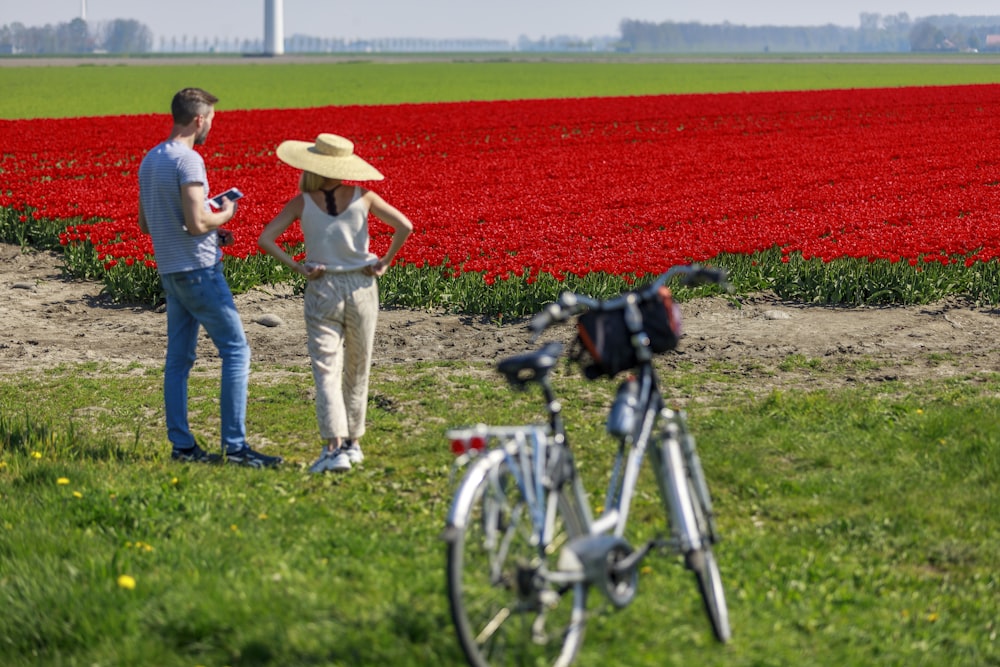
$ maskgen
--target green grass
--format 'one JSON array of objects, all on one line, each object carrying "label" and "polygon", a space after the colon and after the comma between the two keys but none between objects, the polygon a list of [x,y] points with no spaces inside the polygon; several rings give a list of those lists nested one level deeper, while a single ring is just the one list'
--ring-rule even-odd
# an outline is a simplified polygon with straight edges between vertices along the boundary
[{"label": "green grass", "polygon": [[300,64],[235,59],[234,64],[177,65],[173,64],[138,64],[129,60],[109,60],[101,65],[0,67],[0,119],[39,118],[168,112],[169,96],[175,90],[196,84],[220,96],[219,109],[294,108],[335,105],[634,95],[1000,83],[1000,56],[995,63],[971,62],[958,58],[932,63],[897,56],[860,62],[850,58],[836,62],[812,56],[804,62],[777,57],[761,59],[740,58],[691,62],[674,57],[649,60],[613,56],[606,63],[572,59],[534,62],[516,61],[506,57],[476,62],[409,61],[404,63],[372,59]]},{"label": "green grass", "polygon": [[[929,303],[954,296],[979,304],[1000,304],[1000,264],[978,262],[967,267],[963,261],[925,263],[916,269],[905,262],[844,258],[828,262],[818,258],[806,260],[799,255],[789,255],[787,263],[777,247],[750,255],[720,254],[707,263],[725,268],[737,295],[769,290],[788,300],[805,303],[860,305],[901,305]],[[625,278],[596,272],[580,276],[569,274],[561,281],[542,273],[535,280],[513,277],[488,285],[480,273],[463,273],[456,277],[449,272],[433,267],[398,266],[381,279],[383,304],[389,306],[442,309],[453,312],[486,315],[500,322],[534,314],[567,289],[600,298],[611,297],[636,285]],[[163,302],[162,288],[155,270],[142,264],[119,264],[108,271],[91,242],[61,246],[58,237],[72,221],[29,218],[23,223],[17,210],[0,208],[0,242],[16,243],[26,249],[43,248],[63,253],[63,274],[74,278],[102,281],[105,293],[116,302],[154,306]],[[240,259],[225,257],[224,270],[233,292],[242,293],[261,286],[289,282],[299,291],[305,280],[269,258],[261,255]],[[676,288],[679,300],[709,294],[713,288]]]},{"label": "green grass", "polygon": [[[482,365],[437,363],[375,369],[366,464],[345,476],[312,477],[302,469],[316,449],[307,369],[256,368],[251,388],[250,435],[290,460],[277,472],[169,463],[155,373],[93,365],[0,379],[0,644],[5,665],[460,665],[443,591],[443,545],[438,539],[453,487],[444,428],[461,423],[530,421],[540,416],[536,395],[510,392]],[[1000,375],[807,392],[801,390],[751,394],[735,376],[692,369],[670,372],[671,383],[703,398],[687,407],[715,499],[724,540],[717,549],[730,603],[735,639],[725,648],[713,643],[690,576],[672,557],[648,560],[635,605],[619,613],[604,609],[591,621],[579,664],[680,665],[1000,665],[997,631],[1000,555],[994,508],[1000,506],[1000,441],[993,428],[1000,419]],[[611,454],[601,418],[614,386],[563,373],[558,380],[583,474],[594,495],[600,491]],[[192,384],[192,423],[199,434],[214,433],[215,372],[200,370]],[[648,478],[634,515],[649,526],[662,522]],[[842,369],[791,357],[787,367],[807,369],[813,382],[838,376]],[[133,591],[117,585],[123,573],[137,582]]]}]

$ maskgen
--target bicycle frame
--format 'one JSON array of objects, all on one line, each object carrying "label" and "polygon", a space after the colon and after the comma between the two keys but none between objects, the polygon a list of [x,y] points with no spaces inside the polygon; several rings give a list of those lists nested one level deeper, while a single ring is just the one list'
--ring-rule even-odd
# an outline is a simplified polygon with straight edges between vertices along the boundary
[{"label": "bicycle frame", "polygon": [[[680,448],[680,433],[688,436],[682,413],[665,408],[654,368],[648,361],[638,368],[639,394],[638,411],[642,418],[637,421],[635,432],[621,439],[600,515],[595,519],[587,491],[577,473],[561,417],[560,403],[556,398],[547,374],[534,381],[541,387],[549,415],[549,425],[499,426],[482,426],[469,429],[453,429],[447,434],[454,439],[477,437],[498,440],[501,445],[480,455],[466,475],[480,481],[503,459],[508,460],[508,467],[529,504],[536,544],[542,549],[551,545],[552,527],[559,502],[564,516],[572,521],[570,537],[611,535],[617,538],[623,538],[627,526],[635,487],[647,452],[651,453],[651,463],[658,469],[664,465],[685,466],[680,456],[665,460],[663,450],[658,446],[649,447],[651,442],[663,442],[667,451],[677,450],[679,455],[688,453]],[[692,525],[693,518],[674,515],[674,509],[683,506],[662,483],[662,475],[655,475],[661,483],[660,494],[671,515],[671,526]],[[680,540],[680,547],[685,550],[700,547],[686,540]],[[453,511],[448,518],[449,524],[461,526]],[[469,499],[456,497],[453,509]],[[470,492],[478,484],[470,483],[462,487]],[[693,442],[688,449],[693,453]]]}]

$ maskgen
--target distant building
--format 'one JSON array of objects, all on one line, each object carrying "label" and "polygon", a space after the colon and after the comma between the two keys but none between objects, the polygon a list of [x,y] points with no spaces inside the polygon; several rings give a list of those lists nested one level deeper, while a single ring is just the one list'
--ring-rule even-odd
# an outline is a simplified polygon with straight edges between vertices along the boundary
[{"label": "distant building", "polygon": [[1000,51],[1000,34],[992,34],[985,37],[984,50],[995,51]]}]

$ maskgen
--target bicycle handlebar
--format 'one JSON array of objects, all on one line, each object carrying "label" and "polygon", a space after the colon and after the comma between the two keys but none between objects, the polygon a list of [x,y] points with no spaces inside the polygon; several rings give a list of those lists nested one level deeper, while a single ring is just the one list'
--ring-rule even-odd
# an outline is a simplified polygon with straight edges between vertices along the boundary
[{"label": "bicycle handlebar", "polygon": [[633,294],[641,300],[645,300],[651,297],[668,281],[681,275],[683,285],[704,284],[718,284],[728,291],[730,287],[725,269],[702,266],[697,264],[674,266],[659,276],[651,283],[635,291],[629,291],[607,300],[601,300],[573,292],[563,292],[557,301],[548,305],[544,310],[532,317],[529,327],[536,337],[550,326],[564,321],[587,310],[597,310],[608,311],[624,308]]}]

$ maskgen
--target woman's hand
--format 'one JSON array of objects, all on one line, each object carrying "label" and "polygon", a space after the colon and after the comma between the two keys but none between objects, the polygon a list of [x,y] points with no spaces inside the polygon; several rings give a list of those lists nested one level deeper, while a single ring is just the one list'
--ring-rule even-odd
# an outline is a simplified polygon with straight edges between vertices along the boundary
[{"label": "woman's hand", "polygon": [[309,280],[315,280],[321,278],[324,274],[326,270],[325,266],[321,264],[311,262],[307,262],[301,265],[303,269],[302,274]]},{"label": "woman's hand", "polygon": [[381,258],[374,264],[366,266],[363,270],[366,275],[377,277],[380,277],[385,274],[388,268],[388,264]]}]

